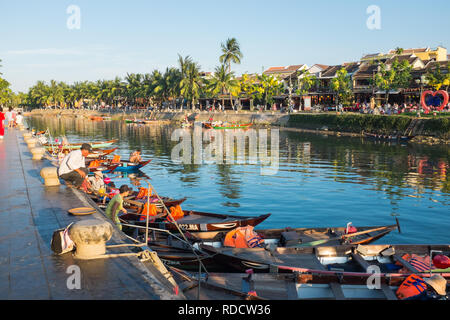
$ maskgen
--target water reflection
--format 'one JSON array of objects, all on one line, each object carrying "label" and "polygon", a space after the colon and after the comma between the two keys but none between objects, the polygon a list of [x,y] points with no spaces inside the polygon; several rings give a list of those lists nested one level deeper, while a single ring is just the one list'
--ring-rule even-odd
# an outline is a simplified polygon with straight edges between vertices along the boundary
[{"label": "water reflection", "polygon": [[[280,130],[279,169],[277,174],[272,176],[261,176],[259,164],[178,164],[171,161],[171,150],[178,142],[171,141],[171,134],[176,127],[168,125],[133,125],[118,121],[98,122],[82,119],[33,117],[30,121],[32,126],[40,130],[50,129],[54,136],[66,135],[70,142],[119,139],[117,154],[126,159],[133,150],[140,148],[145,156],[154,160],[143,169],[160,194],[175,197],[189,196],[186,204],[208,211],[228,213],[251,214],[271,212],[273,216],[261,227],[283,227],[289,224],[293,226],[343,225],[352,219],[354,224],[380,224],[394,222],[390,215],[400,215],[406,229],[417,230],[425,223],[436,231],[422,239],[431,243],[447,242],[450,225],[448,210],[450,190],[449,158],[450,152],[448,146],[432,146],[373,141],[362,138],[328,136]],[[146,186],[142,179],[131,175],[119,177],[120,182]],[[415,242],[412,234],[390,236],[392,241]],[[246,149],[246,160],[249,153]]]}]

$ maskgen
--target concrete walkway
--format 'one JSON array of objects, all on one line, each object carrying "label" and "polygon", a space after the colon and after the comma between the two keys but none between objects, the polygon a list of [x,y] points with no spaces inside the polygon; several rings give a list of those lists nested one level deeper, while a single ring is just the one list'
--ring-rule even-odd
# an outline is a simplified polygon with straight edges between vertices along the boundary
[{"label": "concrete walkway", "polygon": [[[58,256],[51,251],[50,243],[54,230],[65,227],[72,222],[87,218],[69,215],[67,209],[89,205],[83,197],[64,185],[56,187],[44,187],[40,174],[40,168],[51,165],[47,160],[33,161],[20,131],[16,129],[7,130],[4,141],[0,139],[0,299],[165,299],[177,299],[182,298],[173,294],[173,289],[156,269],[139,261],[137,257],[126,257],[85,261],[74,259],[71,253]],[[73,283],[73,272],[68,266],[79,266],[81,273],[81,289],[69,289],[67,283]],[[117,244],[126,242],[123,235],[115,228],[112,239],[106,244]],[[88,218],[106,219],[101,213],[98,212]],[[127,248],[114,249],[113,253],[124,252],[132,252]]]}]

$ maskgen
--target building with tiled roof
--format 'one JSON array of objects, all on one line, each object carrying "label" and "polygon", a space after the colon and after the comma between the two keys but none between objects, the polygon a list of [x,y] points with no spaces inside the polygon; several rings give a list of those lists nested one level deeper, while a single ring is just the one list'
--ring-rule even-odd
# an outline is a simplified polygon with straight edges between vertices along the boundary
[{"label": "building with tiled roof", "polygon": [[285,79],[291,77],[296,77],[296,74],[302,70],[308,69],[306,64],[301,64],[299,65],[294,65],[283,67],[272,67],[264,71],[263,73],[267,75],[273,75],[278,77],[282,79]]}]

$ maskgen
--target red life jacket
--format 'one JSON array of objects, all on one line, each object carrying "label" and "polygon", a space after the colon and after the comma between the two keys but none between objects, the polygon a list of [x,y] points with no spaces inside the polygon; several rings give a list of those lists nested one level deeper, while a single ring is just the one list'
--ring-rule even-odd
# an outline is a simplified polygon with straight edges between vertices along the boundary
[{"label": "red life jacket", "polygon": [[[405,254],[401,257],[406,261],[407,261],[419,272],[428,272],[430,269],[430,257],[427,255],[423,257],[415,254]],[[403,268],[398,272],[403,273],[410,273],[410,272],[407,268]],[[431,269],[435,269],[435,268],[432,262],[431,265]],[[398,262],[396,264],[402,265]]]}]

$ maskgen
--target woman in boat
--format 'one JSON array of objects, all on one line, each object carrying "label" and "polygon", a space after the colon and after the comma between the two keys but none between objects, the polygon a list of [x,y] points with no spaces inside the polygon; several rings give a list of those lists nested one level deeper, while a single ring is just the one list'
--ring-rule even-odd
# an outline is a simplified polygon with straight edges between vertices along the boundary
[{"label": "woman in boat", "polygon": [[117,226],[122,231],[122,227],[120,221],[118,217],[119,211],[122,211],[126,215],[127,211],[123,206],[123,201],[125,197],[129,196],[129,194],[133,191],[126,185],[122,185],[119,189],[119,194],[118,194],[112,198],[107,207],[105,211],[106,216],[112,220]]},{"label": "woman in boat", "polygon": [[141,151],[142,150],[138,149],[130,155],[130,162],[133,163],[138,163],[142,161],[141,155]]},{"label": "woman in boat", "polygon": [[96,193],[103,194],[106,192],[105,185],[103,178],[103,173],[100,171],[98,170],[94,172],[94,176],[88,178],[89,181],[91,186],[91,190]]}]

